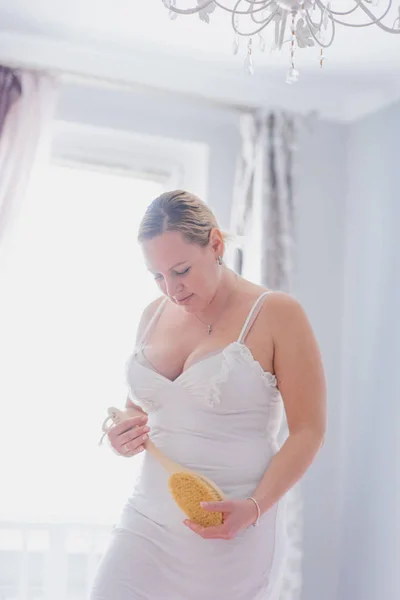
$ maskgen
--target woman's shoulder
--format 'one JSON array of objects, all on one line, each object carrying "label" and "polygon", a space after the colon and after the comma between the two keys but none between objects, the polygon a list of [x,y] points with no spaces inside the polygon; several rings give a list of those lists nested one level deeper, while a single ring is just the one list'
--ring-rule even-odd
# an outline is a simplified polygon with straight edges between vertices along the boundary
[{"label": "woman's shoulder", "polygon": [[306,318],[304,309],[299,301],[290,293],[272,289],[246,281],[245,282],[244,292],[249,306],[254,305],[261,296],[264,296],[258,319],[260,323],[267,322],[270,324],[273,322],[278,326],[288,325],[290,321]]},{"label": "woman's shoulder", "polygon": [[268,295],[268,300],[278,304],[288,304],[297,302],[293,295],[294,294],[273,289],[267,287],[253,282],[244,278],[240,278],[242,282],[242,291],[249,296],[252,296],[255,300],[259,297],[264,294]]},{"label": "woman's shoulder", "polygon": [[280,291],[264,290],[269,292],[260,312],[260,321],[271,333],[273,338],[277,339],[287,337],[292,338],[301,335],[311,327],[308,317],[300,301],[293,295],[289,293]]},{"label": "woman's shoulder", "polygon": [[242,278],[243,285],[242,286],[242,298],[248,303],[254,303],[263,296],[264,300],[263,305],[271,305],[278,309],[296,305],[299,304],[292,294],[278,290],[274,290],[264,286],[256,284],[248,280]]},{"label": "woman's shoulder", "polygon": [[165,296],[160,296],[147,305],[143,311],[139,323],[137,333],[137,339],[141,339],[142,336],[154,316],[161,305],[165,299]]},{"label": "woman's shoulder", "polygon": [[267,298],[268,303],[276,310],[281,311],[294,310],[301,306],[300,302],[296,299],[294,295],[290,293],[277,290],[264,289],[264,291],[268,293]]},{"label": "woman's shoulder", "polygon": [[142,318],[145,318],[149,320],[152,318],[162,303],[162,302],[166,300],[166,296],[161,295],[157,298],[147,305],[143,311],[142,316]]}]

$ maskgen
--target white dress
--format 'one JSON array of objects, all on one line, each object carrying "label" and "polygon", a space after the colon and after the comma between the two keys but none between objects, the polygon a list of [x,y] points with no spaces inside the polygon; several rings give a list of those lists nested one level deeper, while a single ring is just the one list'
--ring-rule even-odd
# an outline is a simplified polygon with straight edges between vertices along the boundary
[{"label": "white dress", "polygon": [[[245,338],[267,296],[267,291],[257,300],[244,325],[239,339],[221,350],[205,356],[172,381],[139,360],[150,329],[155,326],[163,307],[163,302],[151,322],[139,346],[127,362],[127,382],[132,401],[140,405],[148,414],[151,439],[170,458],[212,479],[229,499],[242,499],[252,495],[278,448],[276,437],[282,419],[283,405],[274,374],[264,371],[245,344]],[[250,527],[232,540],[203,539],[183,525],[184,515],[171,498],[167,486],[168,475],[149,453],[145,453],[140,480],[124,508],[118,523],[113,531],[111,543],[100,564],[91,595],[91,600],[278,600],[285,561],[287,542],[283,499],[262,516],[258,527]]]}]

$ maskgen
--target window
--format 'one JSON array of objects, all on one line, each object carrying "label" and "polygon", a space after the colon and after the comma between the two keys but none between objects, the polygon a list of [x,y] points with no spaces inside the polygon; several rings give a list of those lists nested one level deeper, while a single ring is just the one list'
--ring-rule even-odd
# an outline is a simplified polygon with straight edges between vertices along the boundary
[{"label": "window", "polygon": [[1,272],[0,315],[0,395],[2,410],[0,424],[1,486],[0,509],[0,597],[6,599],[50,600],[61,597],[71,600],[86,600],[97,561],[107,542],[110,529],[133,486],[141,465],[141,456],[126,460],[112,453],[107,446],[98,447],[102,423],[109,405],[123,406],[126,398],[124,364],[134,346],[137,326],[143,307],[159,294],[156,284],[145,268],[136,238],[139,221],[149,202],[165,189],[186,188],[206,198],[208,148],[203,144],[61,124],[56,126],[53,149],[54,161],[45,173],[45,179],[29,191],[21,214],[5,272]]},{"label": "window", "polygon": [[18,253],[13,257],[13,272],[5,287],[0,318],[2,362],[7,368],[0,380],[0,396],[7,399],[7,411],[2,417],[2,456],[10,456],[10,461],[3,465],[1,511],[3,517],[24,520],[70,520],[106,522],[116,517],[121,502],[131,489],[140,459],[123,461],[107,449],[97,447],[101,422],[109,405],[124,405],[126,395],[123,379],[123,365],[134,344],[135,331],[142,308],[158,294],[155,283],[146,271],[135,238],[139,221],[149,201],[163,191],[160,181],[142,179],[103,170],[53,164],[50,168],[45,189],[28,202],[19,231]]}]

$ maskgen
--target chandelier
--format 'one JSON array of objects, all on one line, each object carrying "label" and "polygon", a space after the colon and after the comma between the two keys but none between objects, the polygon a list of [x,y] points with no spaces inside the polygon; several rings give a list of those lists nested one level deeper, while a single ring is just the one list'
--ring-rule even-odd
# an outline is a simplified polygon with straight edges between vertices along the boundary
[{"label": "chandelier", "polygon": [[[390,17],[393,11],[393,0],[339,0],[342,10],[334,10],[331,2],[319,0],[231,0],[197,0],[197,5],[187,8],[177,7],[177,0],[161,0],[169,10],[170,19],[175,19],[180,15],[197,14],[203,22],[210,23],[210,16],[217,8],[229,13],[234,34],[233,53],[238,54],[241,38],[247,38],[247,52],[244,65],[246,72],[253,75],[253,39],[258,36],[261,50],[265,51],[265,41],[262,33],[269,25],[274,31],[273,49],[281,50],[284,44],[289,44],[289,70],[286,79],[287,83],[295,83],[299,77],[299,73],[295,66],[295,49],[315,46],[319,47],[319,63],[322,68],[325,57],[324,50],[333,44],[337,26],[360,28],[369,27],[375,25],[387,33],[400,34],[400,5],[396,17]],[[348,6],[343,11],[343,2]]]}]

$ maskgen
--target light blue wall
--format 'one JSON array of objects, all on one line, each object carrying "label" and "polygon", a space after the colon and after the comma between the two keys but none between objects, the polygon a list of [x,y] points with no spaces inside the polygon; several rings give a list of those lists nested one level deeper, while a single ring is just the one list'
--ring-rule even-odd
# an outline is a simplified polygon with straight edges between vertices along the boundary
[{"label": "light blue wall", "polygon": [[298,223],[298,271],[296,295],[305,308],[315,331],[322,353],[328,388],[328,429],[325,443],[316,461],[303,480],[304,507],[304,573],[303,600],[338,600],[337,591],[339,539],[340,473],[338,459],[342,421],[341,368],[343,290],[346,184],[346,146],[347,132],[345,126],[323,122],[317,122],[313,131],[303,130],[298,147],[299,156],[297,217]]},{"label": "light blue wall", "polygon": [[342,530],[339,599],[344,600],[398,600],[400,596],[399,574],[400,556],[399,486],[400,482],[399,448],[400,418],[400,389],[398,373],[400,362],[400,202],[399,175],[400,103],[349,127],[348,140],[348,177],[344,328],[343,367],[343,400],[346,411],[344,415],[342,464],[343,480]]}]

